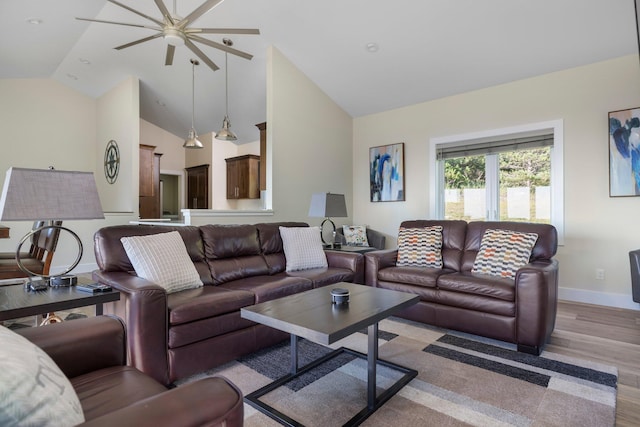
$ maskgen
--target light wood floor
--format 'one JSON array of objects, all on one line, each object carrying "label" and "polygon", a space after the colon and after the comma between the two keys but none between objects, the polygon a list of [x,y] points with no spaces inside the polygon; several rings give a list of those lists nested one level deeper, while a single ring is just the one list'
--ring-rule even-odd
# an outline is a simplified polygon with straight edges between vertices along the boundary
[{"label": "light wood floor", "polygon": [[559,302],[555,329],[545,349],[553,352],[615,366],[619,371],[616,417],[616,426],[640,426],[640,311],[622,309],[570,302]]}]

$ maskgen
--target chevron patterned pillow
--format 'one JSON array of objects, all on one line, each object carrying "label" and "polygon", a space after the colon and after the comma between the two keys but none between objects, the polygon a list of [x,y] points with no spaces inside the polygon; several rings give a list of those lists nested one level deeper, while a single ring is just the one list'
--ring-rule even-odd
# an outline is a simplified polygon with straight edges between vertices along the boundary
[{"label": "chevron patterned pillow", "polygon": [[534,233],[527,233],[497,229],[487,229],[483,235],[479,251],[476,256],[471,272],[478,273],[507,278],[514,278],[518,269],[529,263],[531,252],[537,240],[538,235]]},{"label": "chevron patterned pillow", "polygon": [[398,238],[398,253],[396,266],[414,266],[421,267],[442,268],[443,264],[441,251],[442,245],[442,226],[430,226],[432,227],[414,228],[408,228],[400,227]]}]

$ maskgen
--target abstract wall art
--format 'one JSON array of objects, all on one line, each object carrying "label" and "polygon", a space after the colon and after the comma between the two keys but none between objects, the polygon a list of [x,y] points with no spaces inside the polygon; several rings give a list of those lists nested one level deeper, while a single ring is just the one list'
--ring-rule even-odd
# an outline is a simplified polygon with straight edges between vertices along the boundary
[{"label": "abstract wall art", "polygon": [[609,112],[609,187],[610,197],[640,196],[640,108]]},{"label": "abstract wall art", "polygon": [[401,201],[405,201],[404,178],[404,143],[398,143],[387,145],[369,148],[370,193],[370,202]]}]

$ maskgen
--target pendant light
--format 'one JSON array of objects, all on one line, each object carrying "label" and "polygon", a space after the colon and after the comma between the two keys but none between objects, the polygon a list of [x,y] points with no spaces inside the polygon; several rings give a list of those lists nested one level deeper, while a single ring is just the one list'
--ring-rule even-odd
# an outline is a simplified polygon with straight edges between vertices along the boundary
[{"label": "pendant light", "polygon": [[192,63],[192,125],[187,138],[183,144],[183,148],[196,149],[203,148],[202,142],[198,140],[198,136],[195,130],[194,122],[195,110],[195,72],[195,66],[200,64],[197,60],[191,58],[190,62]]},{"label": "pendant light", "polygon": [[[225,52],[225,104],[226,112],[223,121],[223,126],[221,130],[216,134],[215,138],[219,140],[233,141],[237,140],[237,136],[230,129],[230,122],[228,114],[228,54],[229,53]],[[230,39],[224,38],[223,41],[224,45],[231,47],[233,43]]]}]

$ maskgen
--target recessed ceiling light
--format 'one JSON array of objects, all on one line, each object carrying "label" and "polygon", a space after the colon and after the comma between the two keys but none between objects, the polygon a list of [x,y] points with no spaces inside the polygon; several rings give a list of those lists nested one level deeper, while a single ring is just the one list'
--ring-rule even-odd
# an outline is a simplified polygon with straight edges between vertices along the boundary
[{"label": "recessed ceiling light", "polygon": [[81,63],[86,65],[90,65],[91,63],[90,61],[84,58],[78,58],[79,62],[81,62]]},{"label": "recessed ceiling light", "polygon": [[68,73],[69,74],[66,74],[67,77],[73,80],[78,80],[78,76]]},{"label": "recessed ceiling light", "polygon": [[379,50],[379,46],[378,44],[374,42],[370,42],[365,45],[365,48],[368,52],[373,53],[377,52]]},{"label": "recessed ceiling light", "polygon": [[38,18],[29,18],[25,21],[28,23],[34,25],[38,25],[43,23],[43,20]]}]

